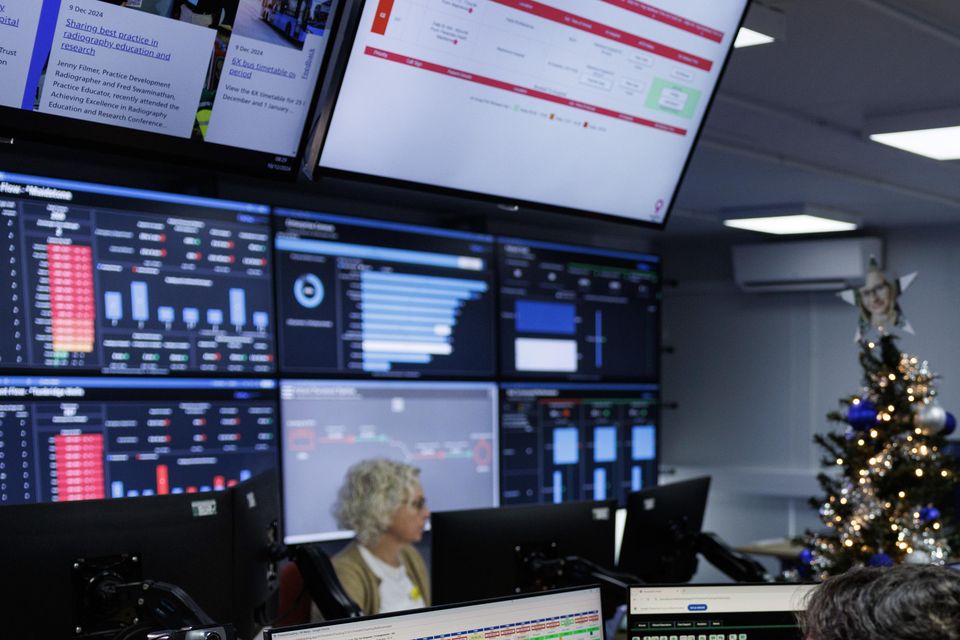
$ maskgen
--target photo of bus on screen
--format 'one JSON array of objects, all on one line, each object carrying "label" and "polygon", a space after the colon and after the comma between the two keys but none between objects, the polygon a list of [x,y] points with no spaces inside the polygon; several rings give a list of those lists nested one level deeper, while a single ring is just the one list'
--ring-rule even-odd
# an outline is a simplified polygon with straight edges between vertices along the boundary
[{"label": "photo of bus on screen", "polygon": [[302,47],[308,34],[324,35],[331,10],[332,0],[261,0],[261,19],[280,33],[297,47]]}]

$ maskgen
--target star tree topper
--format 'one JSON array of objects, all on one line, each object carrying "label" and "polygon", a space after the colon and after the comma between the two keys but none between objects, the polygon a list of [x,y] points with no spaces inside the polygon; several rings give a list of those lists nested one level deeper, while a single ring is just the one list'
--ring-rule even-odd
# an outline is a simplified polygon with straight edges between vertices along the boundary
[{"label": "star tree topper", "polygon": [[899,297],[913,282],[917,275],[917,271],[891,281],[879,268],[875,258],[871,257],[865,281],[862,286],[844,290],[838,294],[843,300],[859,309],[859,323],[856,337],[857,341],[869,333],[877,332],[880,336],[891,334],[898,328],[913,335],[913,329],[904,316],[898,301]]}]

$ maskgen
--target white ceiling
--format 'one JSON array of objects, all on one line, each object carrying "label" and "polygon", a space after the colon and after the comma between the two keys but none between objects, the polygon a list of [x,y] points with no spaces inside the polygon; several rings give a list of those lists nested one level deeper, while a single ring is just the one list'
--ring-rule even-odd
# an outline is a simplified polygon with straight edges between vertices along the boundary
[{"label": "white ceiling", "polygon": [[762,5],[785,14],[787,37],[783,42],[734,50],[667,227],[669,235],[712,233],[744,234],[725,230],[720,223],[727,210],[805,203],[858,214],[867,230],[890,230],[905,226],[960,223],[960,162],[938,162],[868,141],[864,132],[872,118],[945,109],[960,111],[960,0],[763,0]]}]

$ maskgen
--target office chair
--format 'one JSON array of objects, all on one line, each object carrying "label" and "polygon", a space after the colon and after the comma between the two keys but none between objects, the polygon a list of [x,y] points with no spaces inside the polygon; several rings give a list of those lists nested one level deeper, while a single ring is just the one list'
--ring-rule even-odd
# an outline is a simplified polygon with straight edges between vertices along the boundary
[{"label": "office chair", "polygon": [[299,545],[293,557],[308,592],[325,620],[362,617],[362,612],[359,606],[349,597],[339,580],[327,554],[317,544]]}]

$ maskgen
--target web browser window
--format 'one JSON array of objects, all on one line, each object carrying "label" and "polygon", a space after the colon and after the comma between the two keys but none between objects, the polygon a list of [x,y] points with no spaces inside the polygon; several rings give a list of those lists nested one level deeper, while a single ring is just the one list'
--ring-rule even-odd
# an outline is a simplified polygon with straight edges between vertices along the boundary
[{"label": "web browser window", "polygon": [[808,594],[816,585],[802,584],[763,584],[759,585],[700,585],[631,587],[629,591],[628,640],[798,640],[802,638],[796,613],[805,609]]}]

